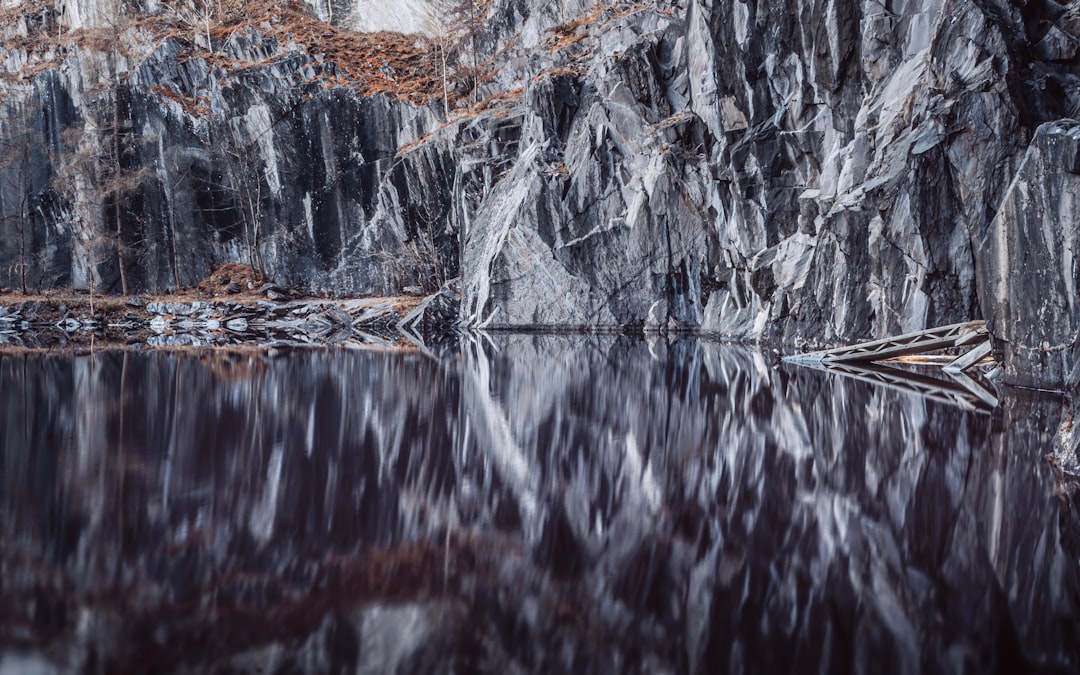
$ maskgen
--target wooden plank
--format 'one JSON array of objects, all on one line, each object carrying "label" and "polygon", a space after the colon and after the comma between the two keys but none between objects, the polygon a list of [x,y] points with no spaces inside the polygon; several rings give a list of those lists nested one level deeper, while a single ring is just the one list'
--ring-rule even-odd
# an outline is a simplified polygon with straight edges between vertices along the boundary
[{"label": "wooden plank", "polygon": [[975,365],[983,359],[991,354],[992,348],[990,340],[988,338],[967,352],[943,367],[942,370],[947,373],[951,374],[964,372]]},{"label": "wooden plank", "polygon": [[996,408],[999,402],[997,396],[981,384],[972,378],[965,371],[951,372],[946,371],[947,375],[966,389],[984,403],[987,408],[991,409]]},{"label": "wooden plank", "polygon": [[935,367],[942,367],[954,361],[956,357],[955,355],[941,354],[917,354],[913,355],[901,356],[882,360],[879,363],[886,365],[909,365]]}]

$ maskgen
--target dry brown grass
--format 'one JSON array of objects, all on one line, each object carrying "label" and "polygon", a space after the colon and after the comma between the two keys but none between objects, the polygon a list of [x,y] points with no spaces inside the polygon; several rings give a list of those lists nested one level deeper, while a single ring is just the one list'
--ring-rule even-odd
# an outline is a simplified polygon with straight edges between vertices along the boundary
[{"label": "dry brown grass", "polygon": [[260,274],[249,265],[236,262],[230,262],[219,266],[208,276],[197,284],[198,290],[204,294],[212,296],[221,296],[228,295],[228,286],[233,283],[240,285],[241,291],[256,291],[266,281],[264,276]]},{"label": "dry brown grass", "polygon": [[460,117],[467,118],[486,112],[494,110],[499,111],[508,111],[512,107],[520,103],[524,94],[524,89],[520,87],[496,93],[479,101],[464,111]]},{"label": "dry brown grass", "polygon": [[409,143],[404,144],[398,148],[397,155],[402,155],[418,148],[432,141],[441,132],[463,121],[470,120],[486,113],[493,113],[493,117],[507,117],[515,106],[521,103],[524,93],[524,89],[519,87],[494,94],[487,97],[466,108],[458,109],[452,112],[451,118],[428,133]]},{"label": "dry brown grass", "polygon": [[200,97],[196,97],[186,96],[170,87],[165,85],[154,85],[149,90],[159,98],[171,100],[179,104],[187,115],[198,118],[207,118],[211,113],[211,102],[209,98],[204,96]]},{"label": "dry brown grass", "polygon": [[[655,3],[649,2],[628,2],[624,0],[618,0],[607,4],[598,1],[590,8],[588,12],[576,18],[555,26],[548,30],[550,34],[546,44],[549,51],[556,51],[576,44],[586,39],[590,34],[590,27],[599,29],[605,27],[614,21],[634,13],[648,9],[655,9]],[[669,16],[671,12],[660,12]]]},{"label": "dry brown grass", "polygon": [[545,78],[553,78],[562,76],[575,77],[573,78],[585,76],[587,70],[583,64],[575,62],[570,64],[556,67],[541,71],[533,77],[533,81],[537,82]]},{"label": "dry brown grass", "polygon": [[597,22],[609,8],[600,2],[596,2],[592,7],[589,12],[571,20],[555,26],[550,29],[550,36],[547,42],[547,48],[551,51],[562,49],[577,43],[588,37],[588,27]]},{"label": "dry brown grass", "polygon": [[[442,89],[436,78],[431,44],[421,37],[394,33],[357,33],[338,28],[317,19],[302,5],[296,2],[280,4],[255,0],[247,2],[232,0],[230,9],[222,14],[211,28],[210,35],[216,45],[228,40],[239,34],[257,34],[276,41],[281,52],[290,44],[299,46],[308,54],[322,56],[325,67],[317,69],[315,77],[309,84],[318,84],[325,88],[346,88],[355,90],[362,95],[385,95],[424,104]],[[238,64],[235,59],[191,45],[191,54],[202,58],[226,72],[263,63]]]},{"label": "dry brown grass", "polygon": [[[40,0],[28,0],[0,12],[0,33],[10,33],[0,49],[0,53],[19,49],[27,54],[27,62],[15,78],[26,81],[56,66],[73,50],[107,51],[121,49],[125,55],[133,57],[170,38],[179,41],[185,48],[181,58],[202,58],[225,73],[269,62],[289,53],[290,44],[313,56],[322,56],[323,67],[317,68],[313,83],[328,88],[350,88],[363,95],[383,95],[422,104],[441,94],[432,43],[423,37],[390,33],[356,33],[321,22],[299,2],[275,3],[262,0],[223,0],[208,30],[214,51],[196,43],[195,37],[207,31],[172,14],[149,15],[141,14],[119,19],[117,27],[61,31],[52,23],[50,6]],[[220,51],[220,46],[237,35],[257,35],[276,41],[278,50],[267,61],[242,63]],[[15,35],[20,22],[44,27],[27,35]],[[198,101],[178,100],[193,113],[200,113]],[[158,91],[159,95],[177,100],[176,92]]]}]

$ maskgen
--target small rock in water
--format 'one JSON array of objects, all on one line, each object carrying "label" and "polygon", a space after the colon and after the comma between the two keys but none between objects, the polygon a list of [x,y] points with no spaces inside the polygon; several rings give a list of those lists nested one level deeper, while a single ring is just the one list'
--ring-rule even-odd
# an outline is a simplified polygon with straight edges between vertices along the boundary
[{"label": "small rock in water", "polygon": [[184,334],[178,335],[160,335],[150,336],[147,340],[147,344],[151,346],[162,347],[180,347],[184,346],[199,347],[206,346],[206,342],[196,335]]},{"label": "small rock in water", "polygon": [[180,316],[191,315],[202,309],[204,303],[196,301],[191,303],[173,302],[157,302],[148,304],[147,309],[150,313],[157,314],[170,314]]}]

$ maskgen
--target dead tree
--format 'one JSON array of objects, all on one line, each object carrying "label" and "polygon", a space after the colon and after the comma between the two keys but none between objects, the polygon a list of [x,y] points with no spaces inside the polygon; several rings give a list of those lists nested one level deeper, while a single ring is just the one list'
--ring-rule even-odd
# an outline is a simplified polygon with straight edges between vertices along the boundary
[{"label": "dead tree", "polygon": [[[82,124],[73,125],[62,133],[63,149],[54,160],[55,167],[54,188],[68,203],[68,214],[75,238],[82,242],[88,268],[88,282],[93,293],[96,282],[97,267],[104,261],[104,248],[114,251],[123,295],[131,293],[129,247],[134,241],[125,226],[130,199],[142,188],[145,171],[138,167],[138,156],[132,124],[124,109],[127,93],[120,41],[113,39],[95,62],[100,68],[95,102],[84,107]],[[119,16],[115,24],[103,29],[111,35],[121,34],[125,29],[127,20]]]},{"label": "dead tree", "polygon": [[432,4],[425,21],[436,60],[436,68],[442,89],[445,115],[449,116],[452,101],[458,97],[459,90],[464,90],[470,101],[475,102],[478,85],[483,78],[479,57],[479,41],[487,34],[486,21],[487,2],[480,0],[448,0]]},{"label": "dead tree", "polygon": [[0,144],[0,174],[3,178],[3,183],[0,187],[0,232],[4,233],[4,239],[8,241],[7,232],[13,233],[17,246],[15,260],[9,267],[9,276],[18,280],[20,290],[24,293],[28,292],[27,274],[31,264],[34,234],[31,209],[32,189],[31,180],[32,154],[41,148],[40,134],[28,124],[25,117],[13,118],[11,132]]},{"label": "dead tree", "polygon": [[[232,199],[237,206],[236,213],[241,225],[242,246],[245,251],[248,263],[260,277],[266,278],[267,274],[262,254],[263,204],[266,175],[256,143],[249,143],[245,140],[242,128],[233,128],[226,124],[218,144],[224,168],[222,188],[232,195]],[[261,132],[269,133],[269,128]]]}]

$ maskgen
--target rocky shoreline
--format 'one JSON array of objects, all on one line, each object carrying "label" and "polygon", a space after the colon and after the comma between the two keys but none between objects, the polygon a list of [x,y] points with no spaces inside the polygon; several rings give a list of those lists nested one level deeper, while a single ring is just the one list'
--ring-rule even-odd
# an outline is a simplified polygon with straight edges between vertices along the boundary
[{"label": "rocky shoreline", "polygon": [[161,348],[166,347],[237,347],[244,346],[285,347],[293,346],[368,345],[385,347],[429,345],[452,331],[457,300],[452,290],[446,289],[426,297],[409,296],[353,299],[293,298],[283,293],[275,293],[276,300],[254,291],[227,297],[200,297],[194,293],[164,296],[100,297],[74,293],[42,295],[0,294],[0,349],[54,349],[117,346]]}]

